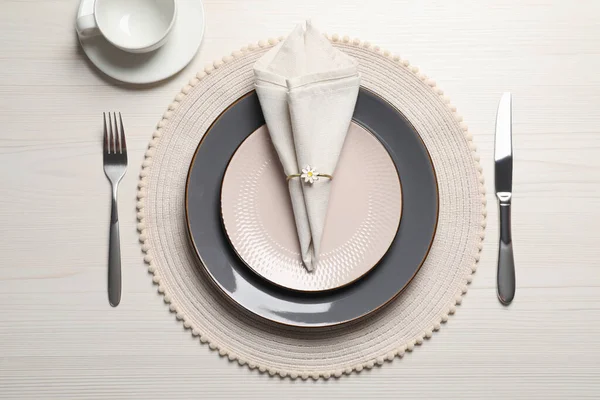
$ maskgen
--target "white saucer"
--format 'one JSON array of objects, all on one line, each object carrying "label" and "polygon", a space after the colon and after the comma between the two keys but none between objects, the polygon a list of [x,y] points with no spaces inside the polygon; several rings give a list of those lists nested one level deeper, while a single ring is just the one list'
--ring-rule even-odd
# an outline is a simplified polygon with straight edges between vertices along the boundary
[{"label": "white saucer", "polygon": [[197,52],[203,37],[205,22],[203,5],[201,0],[178,0],[178,10],[176,20],[167,42],[160,48],[150,53],[136,54],[125,52],[113,46],[101,36],[80,40],[81,46],[88,57],[95,66],[107,75],[120,81],[136,84],[144,84],[156,82],[167,78],[175,74],[185,67],[193,58]]}]

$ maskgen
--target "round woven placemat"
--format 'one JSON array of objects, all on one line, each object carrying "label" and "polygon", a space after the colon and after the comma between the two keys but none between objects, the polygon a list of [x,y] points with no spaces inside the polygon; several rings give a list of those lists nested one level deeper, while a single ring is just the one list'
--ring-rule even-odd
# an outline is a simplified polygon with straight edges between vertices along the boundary
[{"label": "round woven placemat", "polygon": [[274,39],[245,47],[208,66],[188,83],[175,98],[159,123],[147,150],[140,178],[138,196],[138,227],[148,269],[170,309],[191,333],[220,354],[262,372],[295,378],[329,378],[380,365],[412,350],[439,329],[461,302],[479,259],[485,227],[485,192],[478,155],[466,126],[436,84],[404,60],[367,43],[335,35],[329,38],[336,47],[359,60],[363,86],[377,93],[399,109],[418,131],[431,155],[437,175],[439,191],[439,217],[436,235],[428,256],[420,271],[401,295],[377,312],[357,321],[333,327],[305,329],[282,326],[248,314],[228,302],[204,272],[188,240],[184,210],[185,183],[189,165],[199,141],[216,118],[234,101],[253,89],[253,63],[279,40]]}]

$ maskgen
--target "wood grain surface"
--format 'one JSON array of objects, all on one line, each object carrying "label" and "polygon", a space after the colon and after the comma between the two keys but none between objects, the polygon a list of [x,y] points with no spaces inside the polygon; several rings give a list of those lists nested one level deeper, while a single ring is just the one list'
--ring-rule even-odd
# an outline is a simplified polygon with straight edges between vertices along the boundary
[{"label": "wood grain surface", "polygon": [[[600,171],[600,2],[593,0],[370,0],[205,0],[207,22],[205,38],[198,56],[184,71],[166,82],[141,88],[130,87],[103,76],[87,60],[79,48],[74,30],[76,0],[0,0],[0,382],[1,399],[360,399],[600,399]],[[323,31],[358,37],[400,54],[435,80],[456,105],[475,136],[487,180],[488,230],[480,267],[458,313],[424,345],[391,364],[342,379],[313,382],[283,380],[254,372],[223,359],[193,338],[167,309],[146,271],[136,233],[135,192],[141,161],[155,124],[180,88],[207,63],[251,42],[285,34],[303,18],[311,18]],[[518,283],[516,301],[506,309],[497,302],[495,292],[495,268],[498,234],[496,202],[493,192],[493,134],[497,103],[503,91],[514,92],[514,171],[513,234]],[[124,286],[122,304],[114,310],[108,305],[106,287],[110,187],[102,171],[101,112],[112,110],[122,111],[126,123],[130,166],[119,191]]]}]

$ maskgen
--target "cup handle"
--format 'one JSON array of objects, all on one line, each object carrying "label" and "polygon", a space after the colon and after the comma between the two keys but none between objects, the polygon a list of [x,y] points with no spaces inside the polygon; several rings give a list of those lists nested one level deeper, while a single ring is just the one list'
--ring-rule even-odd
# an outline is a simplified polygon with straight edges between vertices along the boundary
[{"label": "cup handle", "polygon": [[81,1],[77,15],[76,24],[76,30],[78,34],[81,38],[86,38],[96,36],[100,34],[100,33],[94,14],[94,10],[95,0],[81,0]]}]

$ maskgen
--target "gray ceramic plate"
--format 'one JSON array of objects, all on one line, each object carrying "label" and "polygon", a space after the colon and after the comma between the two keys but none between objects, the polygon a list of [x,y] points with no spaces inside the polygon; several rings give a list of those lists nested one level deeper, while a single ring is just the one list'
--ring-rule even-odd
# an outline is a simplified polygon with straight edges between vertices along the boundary
[{"label": "gray ceramic plate", "polygon": [[379,309],[399,294],[418,272],[428,253],[435,233],[438,215],[438,198],[436,177],[430,157],[419,135],[401,113],[383,99],[369,91],[361,88],[353,118],[355,122],[370,130],[384,145],[395,163],[402,183],[403,205],[402,221],[396,238],[379,264],[361,279],[341,289],[320,293],[301,293],[280,288],[259,277],[240,260],[231,246],[222,226],[220,198],[223,175],[231,158],[236,150],[247,137],[265,123],[257,96],[253,92],[241,98],[220,115],[203,138],[191,163],[186,188],[186,214],[190,238],[205,269],[224,294],[240,306],[263,318],[288,325],[310,327],[335,325],[353,320]]}]

